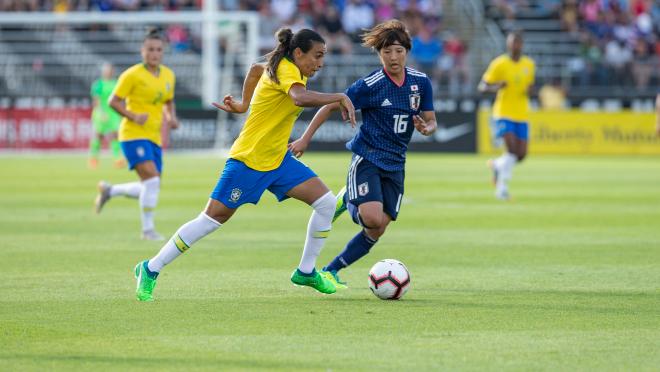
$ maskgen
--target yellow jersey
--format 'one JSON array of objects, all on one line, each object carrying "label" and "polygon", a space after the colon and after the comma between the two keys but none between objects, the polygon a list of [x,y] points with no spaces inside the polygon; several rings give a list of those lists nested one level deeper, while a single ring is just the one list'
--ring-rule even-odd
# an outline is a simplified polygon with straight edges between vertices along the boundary
[{"label": "yellow jersey", "polygon": [[507,85],[498,91],[493,109],[493,117],[497,119],[508,119],[514,121],[524,122],[528,121],[529,109],[528,88],[534,84],[535,76],[535,64],[533,60],[526,56],[522,56],[517,62],[513,60],[507,55],[501,55],[491,62],[483,76],[482,80],[488,84],[492,84],[504,81]]},{"label": "yellow jersey", "polygon": [[148,119],[142,126],[124,117],[121,122],[118,136],[120,141],[128,141],[140,139],[147,139],[161,146],[161,133],[163,104],[174,98],[175,74],[167,67],[160,64],[159,75],[155,76],[149,72],[144,64],[140,63],[129,68],[120,75],[113,94],[120,98],[125,99],[126,107],[129,111],[138,114],[148,113]]},{"label": "yellow jersey", "polygon": [[287,144],[296,119],[304,109],[296,106],[288,94],[290,88],[295,84],[306,86],[307,79],[293,62],[285,58],[279,64],[276,73],[279,80],[279,85],[271,80],[266,70],[264,71],[255,89],[247,119],[239,135],[230,150],[229,157],[245,163],[248,167],[258,171],[269,171],[279,167],[287,151]]}]

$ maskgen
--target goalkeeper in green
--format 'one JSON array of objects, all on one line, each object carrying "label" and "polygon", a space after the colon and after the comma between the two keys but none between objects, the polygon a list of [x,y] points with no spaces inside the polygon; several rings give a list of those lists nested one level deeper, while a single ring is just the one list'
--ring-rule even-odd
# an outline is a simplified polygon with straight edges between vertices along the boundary
[{"label": "goalkeeper in green", "polygon": [[107,139],[112,152],[115,167],[119,168],[123,168],[126,164],[121,152],[120,144],[117,139],[117,133],[121,119],[120,115],[108,105],[108,101],[118,81],[114,77],[114,69],[111,63],[103,63],[101,71],[101,78],[94,81],[91,87],[91,95],[93,102],[93,109],[91,119],[94,131],[92,138],[90,139],[88,164],[91,169],[97,168],[103,139]]}]

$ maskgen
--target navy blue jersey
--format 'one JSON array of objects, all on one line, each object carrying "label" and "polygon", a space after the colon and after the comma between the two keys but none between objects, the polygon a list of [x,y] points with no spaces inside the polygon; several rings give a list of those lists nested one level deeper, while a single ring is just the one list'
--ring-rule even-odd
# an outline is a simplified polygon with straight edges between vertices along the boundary
[{"label": "navy blue jersey", "polygon": [[413,116],[418,114],[422,111],[433,111],[433,96],[431,82],[425,74],[406,66],[405,78],[402,86],[397,86],[382,68],[357,81],[352,85],[345,92],[352,102],[356,110],[362,110],[362,123],[356,135],[345,146],[354,153],[363,157],[382,169],[388,171],[404,170],[407,149],[414,130]]}]

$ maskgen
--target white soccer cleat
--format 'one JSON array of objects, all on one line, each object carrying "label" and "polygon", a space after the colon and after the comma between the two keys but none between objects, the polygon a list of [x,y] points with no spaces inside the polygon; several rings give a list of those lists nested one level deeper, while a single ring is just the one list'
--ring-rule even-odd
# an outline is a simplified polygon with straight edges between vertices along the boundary
[{"label": "white soccer cleat", "polygon": [[100,181],[97,186],[98,190],[98,194],[95,200],[95,211],[98,215],[100,213],[103,207],[111,198],[110,194],[110,190],[112,186],[111,184],[105,181]]},{"label": "white soccer cleat", "polygon": [[160,234],[154,230],[147,230],[142,232],[142,240],[157,241],[162,241],[166,239]]}]

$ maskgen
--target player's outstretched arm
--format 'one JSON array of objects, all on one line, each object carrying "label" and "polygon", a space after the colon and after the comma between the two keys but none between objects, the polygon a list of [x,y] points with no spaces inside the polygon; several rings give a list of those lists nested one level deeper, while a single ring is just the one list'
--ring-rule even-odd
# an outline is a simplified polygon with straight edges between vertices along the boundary
[{"label": "player's outstretched arm", "polygon": [[265,68],[265,65],[258,63],[254,63],[250,68],[245,78],[242,90],[242,100],[240,101],[235,100],[230,94],[224,96],[222,103],[211,103],[217,108],[227,112],[236,114],[243,113],[247,111],[256,87]]},{"label": "player's outstretched arm", "polygon": [[301,137],[288,145],[289,150],[297,157],[302,157],[318,128],[325,123],[330,116],[332,112],[340,108],[340,103],[333,103],[322,107],[314,116],[310,123]]},{"label": "player's outstretched arm", "polygon": [[356,125],[355,113],[355,109],[349,97],[343,93],[321,93],[308,90],[301,84],[294,84],[289,90],[289,95],[293,100],[295,105],[301,107],[318,107],[334,103],[338,103],[342,113],[342,117],[345,121],[349,121],[353,126]]}]

